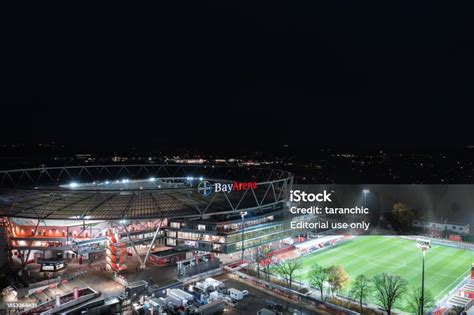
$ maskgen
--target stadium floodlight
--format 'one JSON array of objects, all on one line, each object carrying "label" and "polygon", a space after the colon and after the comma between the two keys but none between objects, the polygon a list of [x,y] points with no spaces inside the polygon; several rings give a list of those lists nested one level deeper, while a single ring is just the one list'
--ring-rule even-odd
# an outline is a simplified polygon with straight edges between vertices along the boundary
[{"label": "stadium floodlight", "polygon": [[367,207],[367,196],[370,192],[370,190],[368,189],[363,189],[362,191],[364,198],[364,207]]},{"label": "stadium floodlight", "polygon": [[417,238],[416,241],[416,246],[421,249],[422,253],[422,282],[421,287],[420,308],[420,313],[418,314],[424,314],[424,284],[425,264],[425,258],[426,254],[431,247],[431,243],[430,240],[420,239],[422,238]]},{"label": "stadium floodlight", "polygon": [[78,187],[78,184],[75,182],[71,182],[69,185],[70,188],[74,188]]},{"label": "stadium floodlight", "polygon": [[430,240],[420,239],[422,238],[418,238],[417,237],[416,242],[417,247],[421,249],[423,255],[431,248],[431,244]]}]

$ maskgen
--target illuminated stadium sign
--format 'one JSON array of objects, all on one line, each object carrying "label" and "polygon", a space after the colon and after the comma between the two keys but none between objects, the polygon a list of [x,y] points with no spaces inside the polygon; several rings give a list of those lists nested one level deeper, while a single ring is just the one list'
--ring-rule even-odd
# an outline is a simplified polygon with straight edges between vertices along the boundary
[{"label": "illuminated stadium sign", "polygon": [[213,185],[208,181],[201,181],[198,186],[197,189],[200,194],[205,197],[210,196],[213,191]]},{"label": "illuminated stadium sign", "polygon": [[208,181],[201,181],[198,186],[197,189],[200,194],[205,197],[209,196],[214,192],[219,193],[217,192],[222,192],[229,193],[232,191],[238,191],[253,190],[257,188],[257,182],[239,182],[235,181],[232,183],[211,183]]}]

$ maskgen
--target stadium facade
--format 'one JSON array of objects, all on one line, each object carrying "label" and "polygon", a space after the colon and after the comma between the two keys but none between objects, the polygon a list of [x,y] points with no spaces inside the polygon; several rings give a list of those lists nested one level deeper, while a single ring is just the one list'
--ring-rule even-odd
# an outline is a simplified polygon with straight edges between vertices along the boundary
[{"label": "stadium facade", "polygon": [[0,201],[1,233],[6,245],[0,254],[2,264],[9,262],[25,267],[32,262],[40,264],[42,271],[54,271],[62,269],[68,259],[92,259],[105,255],[108,269],[117,272],[126,269],[125,256],[135,254],[143,267],[156,246],[169,246],[180,252],[184,250],[213,253],[218,256],[242,251],[242,246],[247,253],[254,247],[296,237],[301,232],[291,228],[291,219],[286,216],[290,191],[293,184],[293,175],[285,171],[270,169],[208,165],[113,165],[58,167],[14,170],[0,172]]}]

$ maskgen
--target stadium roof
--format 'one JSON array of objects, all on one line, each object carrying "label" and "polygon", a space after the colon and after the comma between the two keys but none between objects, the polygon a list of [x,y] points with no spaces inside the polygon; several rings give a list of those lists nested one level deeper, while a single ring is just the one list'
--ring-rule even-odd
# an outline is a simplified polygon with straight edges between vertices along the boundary
[{"label": "stadium roof", "polygon": [[[203,217],[220,214],[235,213],[280,207],[285,203],[293,178],[290,173],[278,170],[241,167],[202,165],[109,165],[62,167],[13,170],[0,172],[0,216],[36,219],[75,220],[108,220]],[[246,181],[257,181],[257,189],[251,190],[214,193],[207,197],[202,196],[195,187],[203,179],[213,182]]]}]

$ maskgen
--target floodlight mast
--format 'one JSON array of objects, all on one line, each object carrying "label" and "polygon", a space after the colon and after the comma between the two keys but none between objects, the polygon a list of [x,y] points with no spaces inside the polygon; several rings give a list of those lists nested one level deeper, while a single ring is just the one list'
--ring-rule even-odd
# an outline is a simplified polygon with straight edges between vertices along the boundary
[{"label": "floodlight mast", "polygon": [[419,315],[423,315],[424,313],[424,284],[425,264],[425,259],[426,253],[429,249],[431,247],[430,240],[418,239],[416,241],[417,243],[417,247],[421,249],[422,253],[422,276],[421,293],[420,300]]},{"label": "floodlight mast", "polygon": [[367,207],[367,196],[370,192],[370,190],[368,189],[363,189],[362,191],[364,198],[364,207]]},{"label": "floodlight mast", "polygon": [[246,211],[241,211],[240,213],[242,221],[241,222],[241,264],[243,264],[244,260],[244,220],[245,216],[249,213]]}]

